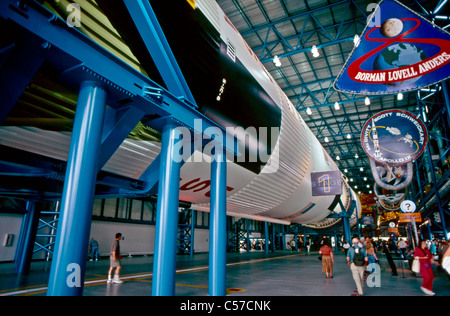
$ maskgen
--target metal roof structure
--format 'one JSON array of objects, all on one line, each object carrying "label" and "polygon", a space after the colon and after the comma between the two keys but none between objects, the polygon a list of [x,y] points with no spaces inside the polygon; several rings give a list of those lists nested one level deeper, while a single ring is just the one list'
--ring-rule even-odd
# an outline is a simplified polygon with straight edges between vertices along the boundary
[{"label": "metal roof structure", "polygon": [[[360,134],[365,122],[378,112],[389,109],[402,109],[418,115],[419,111],[418,101],[426,98],[431,101],[436,90],[420,91],[405,93],[401,96],[395,95],[371,96],[346,94],[334,90],[333,83],[344,65],[354,46],[355,35],[361,35],[374,8],[376,3],[366,0],[217,0],[221,7],[301,114],[307,124],[328,152],[337,162],[342,171],[346,174],[357,192],[372,193],[373,187],[369,161],[360,143]],[[437,0],[429,1],[413,0],[402,3],[446,30],[450,28],[450,6],[447,0]],[[314,44],[319,52],[318,57],[314,57],[312,50]],[[277,67],[275,61],[280,63]]]},{"label": "metal roof structure", "polygon": [[[443,93],[436,93],[440,87],[433,87],[420,91],[405,93],[400,101],[397,95],[369,96],[370,104],[366,104],[366,96],[345,94],[334,90],[333,83],[353,49],[355,35],[361,35],[375,3],[368,0],[216,0],[222,9],[293,103],[310,129],[351,182],[355,192],[370,193],[374,188],[368,159],[360,143],[360,132],[366,121],[380,111],[394,108],[420,114],[422,104],[426,104],[436,114],[441,107]],[[72,129],[76,105],[77,94],[60,83],[51,80],[45,63],[41,71],[37,72],[23,94],[17,97],[17,103],[5,117],[0,130],[0,144],[37,154],[43,150],[50,157],[58,160],[67,155],[67,139]],[[80,3],[86,12],[80,31],[136,70],[146,75],[140,62],[101,11],[95,1],[53,1],[40,1],[52,11],[63,17],[67,16],[66,6],[70,3]],[[450,30],[450,6],[448,0],[402,0],[403,4],[445,29]],[[156,145],[138,149],[153,158],[159,151],[160,134],[138,122],[136,126],[130,127],[130,133],[122,149],[131,152],[135,150],[134,140],[154,141]],[[121,157],[115,157],[107,164],[107,170],[136,180],[149,164],[137,158],[133,165],[140,168],[123,168]],[[317,47],[320,56],[314,57],[312,53],[313,44]],[[62,169],[50,178],[62,179]],[[28,68],[41,66],[37,60],[36,64],[21,64]],[[40,139],[53,144],[49,147],[43,146]],[[6,56],[11,52],[11,46],[3,51]],[[282,65],[274,65],[275,55]]]}]

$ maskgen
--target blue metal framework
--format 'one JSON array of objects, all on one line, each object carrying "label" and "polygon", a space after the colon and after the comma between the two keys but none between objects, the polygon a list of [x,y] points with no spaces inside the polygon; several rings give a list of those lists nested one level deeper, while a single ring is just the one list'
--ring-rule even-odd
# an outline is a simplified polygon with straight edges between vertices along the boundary
[{"label": "blue metal framework", "polygon": [[178,249],[178,253],[183,254],[189,254],[191,257],[194,253],[194,243],[195,221],[196,211],[194,210],[185,208],[179,213],[178,217],[179,221],[178,226],[178,241],[177,245]]},{"label": "blue metal framework", "polygon": [[[354,36],[361,34],[366,24],[367,18],[373,9],[373,1],[359,1],[347,0],[332,2],[319,0],[291,2],[281,1],[260,1],[218,0],[218,2],[275,79],[301,114],[306,123],[321,142],[324,147],[333,158],[339,157],[338,164],[342,170],[348,169],[347,177],[353,179],[362,193],[369,193],[373,187],[373,181],[363,180],[370,177],[369,162],[362,153],[359,138],[361,129],[367,119],[377,112],[393,108],[406,110],[413,113],[418,113],[416,95],[412,92],[404,94],[401,100],[395,95],[389,96],[369,96],[370,105],[365,105],[366,95],[351,95],[334,91],[332,85],[353,47]],[[407,3],[409,7],[441,27],[448,29],[450,18],[448,2],[444,0],[427,1],[423,0],[414,0]],[[310,52],[314,44],[320,52],[320,57],[313,57]],[[273,60],[276,55],[281,62],[281,66],[275,66]],[[305,113],[309,107],[311,114]],[[359,171],[362,166],[364,171]]]},{"label": "blue metal framework", "polygon": [[228,231],[230,235],[228,239],[229,243],[229,252],[240,252],[241,249],[249,249],[247,244],[248,236],[248,232],[246,222],[248,222],[248,219],[241,218],[234,222],[231,226]]},{"label": "blue metal framework", "polygon": [[209,296],[226,296],[226,246],[227,238],[226,209],[227,176],[227,163],[224,148],[216,149],[212,157],[211,168],[211,181],[210,214],[210,223],[209,230],[210,236],[209,241],[210,245],[209,258]]},{"label": "blue metal framework", "polygon": [[[37,226],[36,239],[41,238],[47,241],[45,244],[41,244],[37,241],[34,242],[35,246],[36,246],[32,253],[36,253],[42,251],[46,252],[45,256],[45,260],[49,261],[50,255],[53,255],[53,250],[55,243],[57,229],[57,225],[59,220],[59,202],[55,202],[55,210],[40,211],[39,225]],[[41,229],[41,233],[39,232]]]},{"label": "blue metal framework", "polygon": [[[13,166],[22,175],[27,171],[34,176],[50,177],[65,181],[61,211],[50,278],[48,295],[78,295],[82,293],[86,247],[92,213],[93,194],[96,181],[113,184],[121,189],[101,193],[132,197],[158,193],[158,210],[153,295],[174,295],[174,283],[178,206],[178,193],[180,164],[174,162],[173,144],[178,140],[173,130],[180,125],[186,127],[193,133],[202,134],[210,127],[220,129],[225,138],[214,140],[235,155],[235,141],[221,128],[198,112],[195,103],[148,2],[127,0],[125,4],[153,59],[158,60],[157,66],[169,90],[163,88],[110,53],[35,1],[20,1],[6,0],[0,2],[0,16],[18,35],[10,45],[0,48],[0,91],[3,97],[0,113],[0,122],[4,121],[21,95],[44,63],[51,66],[61,84],[79,93],[71,150],[65,178],[61,166],[55,168],[46,161],[36,160],[31,170],[18,163]],[[365,110],[358,103],[365,101],[364,97],[333,92],[332,85],[340,65],[331,63],[328,58],[339,58],[344,62],[352,44],[353,34],[359,34],[365,24],[368,12],[353,0],[343,0],[332,4],[325,2],[312,9],[304,2],[305,10],[293,14],[285,1],[278,1],[286,17],[273,19],[262,1],[255,0],[256,6],[267,23],[255,27],[246,11],[237,0],[232,0],[247,27],[242,33],[262,59],[299,111],[314,110],[313,116],[305,115],[305,120],[332,155],[341,157],[340,166],[349,170],[349,175],[361,182],[363,178],[360,167],[368,168],[368,162],[354,158],[355,149],[362,157],[357,137],[365,120],[377,111],[394,106],[421,113],[434,96],[445,94],[444,108],[431,121],[436,123],[444,112],[449,119],[450,104],[447,87],[445,83],[428,94],[421,94],[417,100],[410,92],[403,102],[394,98],[369,97],[375,106]],[[162,152],[138,180],[124,179],[99,172],[130,132],[144,116],[149,116],[148,125],[162,133]],[[212,163],[212,173],[216,176],[211,194],[211,244],[210,295],[223,295],[225,287],[224,242],[226,238],[226,218],[224,214],[226,178],[224,163]],[[448,219],[448,194],[439,195],[449,177],[447,168],[439,178],[434,175],[435,162],[429,146],[429,153],[416,163],[417,173],[427,174],[431,167],[430,179],[417,178],[416,198],[421,200],[419,207],[431,219],[436,204],[441,222],[433,221],[446,235]],[[31,259],[29,254],[37,219],[35,207],[31,198],[23,230],[27,232],[20,243],[23,251],[18,254],[18,270],[26,271]],[[414,0],[414,4],[436,23],[449,20],[447,16],[441,16],[446,0],[439,0],[431,12],[423,1]],[[240,220],[240,224],[247,223],[246,230],[237,224],[233,242],[239,247],[244,239],[250,249],[248,220]],[[308,55],[313,43],[325,54],[319,63]],[[272,62],[275,55],[289,62],[289,66],[273,68]],[[440,136],[447,146],[444,154],[440,152],[439,161],[448,155],[448,129]],[[77,264],[73,270],[71,286],[67,284],[68,266]],[[266,222],[264,229],[268,252],[269,227]],[[343,114],[333,109],[337,101],[342,108]],[[202,119],[201,127],[194,124],[195,119]],[[349,226],[345,226],[344,233],[348,235]],[[423,192],[431,183],[431,191]],[[286,27],[294,33],[282,31]],[[54,226],[52,221],[43,224]],[[332,142],[325,144],[325,137]]]},{"label": "blue metal framework", "polygon": [[[57,233],[52,264],[48,286],[47,295],[70,296],[82,294],[85,274],[80,272],[85,270],[91,222],[99,154],[107,94],[101,83],[90,81],[83,81],[81,85],[71,142],[67,166],[64,188],[61,200],[61,213]],[[76,276],[75,286],[69,286],[67,273],[72,265],[78,265],[73,269],[79,269],[79,276]]]},{"label": "blue metal framework", "polygon": [[447,92],[447,83],[444,82],[424,98],[418,95],[419,115],[426,124],[427,129],[429,133],[429,139],[425,153],[413,163],[416,170],[416,176],[413,180],[412,187],[412,196],[413,200],[418,201],[418,209],[422,214],[424,221],[428,220],[430,224],[427,228],[432,228],[432,232],[448,240],[450,228],[450,214],[448,206],[450,202],[450,189],[448,188],[450,175],[450,140],[448,137],[450,128],[448,116],[449,112],[450,99]]},{"label": "blue metal framework", "polygon": [[[1,1],[0,14],[14,28],[21,28],[23,36],[16,44],[1,50],[3,61],[12,56],[18,61],[26,60],[29,64],[8,63],[13,72],[18,73],[23,70],[24,74],[18,77],[9,76],[8,71],[2,71],[2,92],[14,92],[8,100],[8,105],[2,107],[1,120],[6,117],[17,100],[44,61],[51,64],[61,83],[79,93],[61,207],[61,215],[58,227],[47,295],[82,295],[83,282],[93,200],[97,173],[109,159],[139,121],[146,115],[152,115],[160,118],[147,123],[156,130],[162,132],[162,151],[158,158],[144,174],[141,184],[120,194],[128,195],[147,193],[153,190],[158,181],[157,226],[153,291],[153,295],[174,295],[174,284],[178,205],[178,195],[180,163],[175,163],[173,146],[177,140],[176,127],[181,125],[193,132],[201,135],[210,127],[222,132],[224,139],[214,138],[215,143],[235,155],[236,139],[219,126],[198,112],[191,94],[182,77],[163,34],[148,2],[140,1],[125,1],[129,12],[155,58],[164,58],[159,61],[160,71],[170,91],[164,89],[99,46],[77,30],[36,2]],[[222,187],[226,177],[221,170],[218,176],[220,185],[210,193],[219,201],[218,212],[223,213],[225,199]],[[224,263],[215,264],[217,271],[215,278],[224,273]],[[224,284],[217,284],[210,290],[222,292]],[[222,228],[225,222],[221,215],[219,221]],[[203,124],[193,124],[198,118]],[[212,247],[211,252],[221,251]],[[32,56],[23,56],[32,52]],[[72,276],[71,282],[66,281]]]}]

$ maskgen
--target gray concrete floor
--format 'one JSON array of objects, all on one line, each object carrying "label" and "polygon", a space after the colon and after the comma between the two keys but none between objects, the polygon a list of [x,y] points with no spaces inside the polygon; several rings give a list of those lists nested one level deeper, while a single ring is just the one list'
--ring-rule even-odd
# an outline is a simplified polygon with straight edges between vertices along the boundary
[{"label": "gray concrete floor", "polygon": [[[321,270],[321,263],[318,259],[318,252],[306,253],[277,252],[266,254],[262,252],[236,254],[227,254],[227,296],[237,297],[256,296],[356,296],[356,287],[342,251],[336,254],[334,267],[334,278],[327,280]],[[109,265],[108,259],[87,263],[85,286],[83,296],[151,296],[153,255],[147,257],[127,257],[122,260],[122,284],[106,284],[106,276]],[[50,266],[49,262],[32,262],[30,274],[18,276],[14,271],[14,263],[0,263],[0,295],[45,296]],[[394,277],[384,256],[380,255],[381,271],[379,277],[380,287],[365,286],[365,296],[424,296],[420,289],[422,279],[414,275],[403,261],[396,261],[398,269],[398,276]],[[177,256],[176,296],[208,296],[208,254],[197,254],[193,256]],[[439,296],[450,296],[450,282],[446,274],[440,272],[434,267],[435,276],[434,283],[434,292]]]}]

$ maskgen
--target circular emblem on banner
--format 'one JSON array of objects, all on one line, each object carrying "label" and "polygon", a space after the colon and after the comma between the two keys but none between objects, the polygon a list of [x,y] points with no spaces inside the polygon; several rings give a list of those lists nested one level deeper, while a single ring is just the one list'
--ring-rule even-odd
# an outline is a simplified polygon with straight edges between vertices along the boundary
[{"label": "circular emblem on banner", "polygon": [[381,187],[385,189],[392,190],[398,190],[403,188],[409,185],[412,179],[413,175],[413,167],[412,162],[406,164],[398,165],[393,166],[382,163],[377,162],[369,157],[372,173],[377,184]]},{"label": "circular emblem on banner", "polygon": [[403,213],[414,213],[416,209],[416,204],[412,201],[408,200],[404,200],[400,205],[400,208]]},{"label": "circular emblem on banner", "polygon": [[361,140],[363,148],[369,157],[378,162],[390,165],[404,165],[412,161],[422,154],[427,142],[427,132],[423,123],[412,114],[408,112],[399,110],[391,110],[380,112],[367,121],[362,131]]},{"label": "circular emblem on banner", "polygon": [[400,204],[405,200],[407,192],[407,187],[399,190],[393,191],[385,189],[379,186],[375,182],[374,189],[375,193],[382,208],[388,211],[395,211],[400,209]]}]

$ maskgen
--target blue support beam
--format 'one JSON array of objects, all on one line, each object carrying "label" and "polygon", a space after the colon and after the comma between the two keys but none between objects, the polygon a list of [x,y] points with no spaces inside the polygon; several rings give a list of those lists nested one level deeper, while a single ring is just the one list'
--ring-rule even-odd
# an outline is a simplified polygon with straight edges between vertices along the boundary
[{"label": "blue support beam", "polygon": [[156,66],[168,88],[172,93],[178,96],[184,97],[195,105],[195,101],[181,71],[168,43],[160,26],[157,18],[148,0],[125,0],[124,2],[153,60],[157,61]]},{"label": "blue support beam", "polygon": [[36,232],[39,219],[39,211],[36,206],[36,201],[28,200],[26,206],[27,212],[24,217],[22,225],[15,257],[16,267],[16,271],[21,274],[24,273],[28,273],[30,268],[31,259],[33,252],[33,247],[36,235]]},{"label": "blue support beam", "polygon": [[146,113],[141,109],[132,106],[122,109],[115,109],[109,106],[106,111],[105,116],[101,148],[99,160],[99,171],[105,165],[122,143],[143,117]]},{"label": "blue support beam", "polygon": [[4,48],[0,48],[0,94],[2,98],[0,110],[0,124],[2,123],[21,96],[45,60],[46,43],[39,39],[28,37],[21,32],[15,36],[22,39],[21,40]]},{"label": "blue support beam", "polygon": [[449,121],[450,123],[450,94],[448,90],[448,84],[449,80],[447,80],[441,83],[441,84],[444,96],[444,98],[446,106],[447,118]]},{"label": "blue support beam", "polygon": [[157,216],[156,222],[155,245],[155,250],[153,268],[152,296],[173,296],[175,292],[176,251],[177,247],[177,236],[180,174],[180,160],[175,149],[175,144],[179,141],[177,133],[176,125],[169,120],[164,126],[163,130],[160,157],[160,165],[158,189]]},{"label": "blue support beam", "polygon": [[268,222],[264,222],[264,228],[265,242],[264,249],[266,254],[269,253],[269,233]]},{"label": "blue support beam", "polygon": [[[65,21],[35,1],[29,2],[24,6],[13,0],[0,1],[0,18],[10,21],[12,26],[16,26],[29,36],[51,44],[52,49],[47,52],[46,59],[60,83],[70,88],[78,89],[81,82],[90,82],[81,86],[75,120],[62,200],[62,208],[47,295],[81,295],[84,275],[93,198],[97,172],[108,160],[142,115],[155,115],[163,118],[148,124],[163,134],[161,154],[145,174],[146,183],[135,190],[119,193],[144,194],[153,191],[157,181],[152,171],[159,170],[157,218],[154,269],[153,295],[174,295],[178,204],[179,194],[180,159],[175,159],[176,126],[185,126],[193,133],[204,135],[204,139],[213,139],[211,129],[215,132],[219,129],[224,137],[215,139],[216,144],[232,154],[239,155],[236,137],[199,112],[191,95],[170,55],[170,50],[155,18],[151,16],[151,8],[148,3],[127,1],[127,6],[144,38],[149,30],[153,35],[145,40],[146,46],[168,55],[160,62],[169,64],[160,69],[170,86],[168,91],[103,48],[75,28],[69,27]],[[219,182],[215,198],[221,219],[226,191],[226,173],[222,175],[227,163],[212,168],[218,173]],[[217,236],[221,236],[227,221],[220,219]],[[213,287],[216,293],[222,293],[223,281]],[[108,110],[105,126],[103,130],[105,103],[112,109]],[[216,275],[223,277],[222,263],[218,263]],[[103,82],[103,87],[97,86],[94,82]],[[217,239],[224,243],[226,236]]]},{"label": "blue support beam", "polygon": [[428,141],[427,146],[427,153],[426,158],[427,156],[429,166],[430,166],[432,171],[430,173],[433,186],[433,188],[436,200],[438,212],[441,218],[441,222],[443,233],[445,240],[448,240],[448,233],[446,225],[444,211],[443,206],[441,202],[441,198],[439,192],[439,186],[437,186],[436,176],[434,172],[434,164],[431,156],[432,154],[430,143]]},{"label": "blue support beam", "polygon": [[209,296],[226,296],[226,241],[227,237],[226,224],[226,200],[227,168],[226,155],[223,149],[216,147],[215,154],[212,158],[211,167],[211,184],[210,207],[210,236],[209,267]]},{"label": "blue support beam", "polygon": [[56,239],[53,259],[49,279],[47,296],[82,296],[87,255],[96,179],[98,171],[98,161],[107,93],[100,84],[92,81],[88,81],[81,84],[69,153],[61,205],[61,212]]},{"label": "blue support beam", "polygon": [[[237,138],[198,111],[195,104],[190,98],[188,92],[184,93],[168,91],[103,48],[75,28],[69,27],[65,21],[36,2],[28,2],[25,10],[14,0],[0,1],[0,17],[10,21],[14,25],[20,26],[26,34],[37,37],[44,43],[51,43],[52,49],[47,54],[47,62],[53,66],[61,83],[69,87],[78,88],[81,81],[92,80],[100,80],[105,83],[105,88],[108,93],[108,105],[117,109],[132,107],[136,108],[149,115],[157,115],[161,117],[170,117],[175,121],[196,133],[204,134],[211,139],[208,127],[219,128],[225,137],[221,140],[226,150],[232,154],[239,155],[236,144]],[[162,132],[162,125],[154,125],[154,129]],[[130,101],[125,105],[121,102],[125,99]],[[104,155],[102,161],[108,160],[108,156]],[[113,149],[107,143],[105,138],[105,146]],[[196,125],[196,119],[200,122]]]}]

